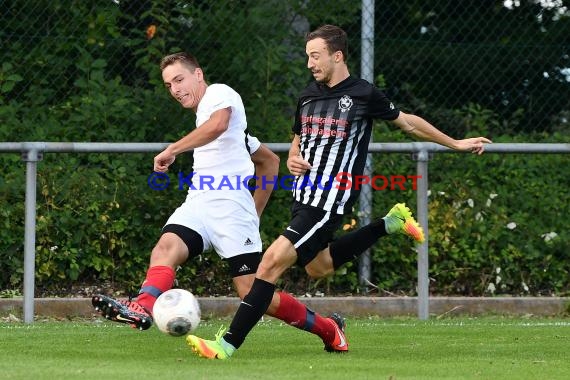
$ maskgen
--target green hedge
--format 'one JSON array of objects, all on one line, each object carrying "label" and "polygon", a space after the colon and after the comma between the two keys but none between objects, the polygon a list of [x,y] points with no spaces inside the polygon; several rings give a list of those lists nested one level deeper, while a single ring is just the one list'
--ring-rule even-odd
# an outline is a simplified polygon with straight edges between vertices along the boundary
[{"label": "green hedge", "polygon": [[[429,251],[431,290],[436,295],[486,295],[499,294],[534,295],[566,294],[569,289],[568,281],[570,241],[565,215],[569,215],[568,179],[565,169],[570,161],[568,155],[510,155],[488,154],[481,156],[442,153],[434,156],[429,163]],[[147,178],[151,169],[153,154],[67,154],[46,153],[38,166],[36,258],[36,283],[39,290],[45,293],[77,284],[101,284],[106,282],[126,292],[135,292],[143,279],[151,250],[159,236],[161,227],[171,213],[185,198],[185,191],[172,186],[162,192],[149,189]],[[21,289],[23,277],[23,233],[25,164],[15,154],[1,154],[0,161],[5,169],[0,196],[2,224],[0,231],[1,265],[0,289]],[[417,270],[415,249],[403,235],[380,239],[372,250],[372,283],[377,286],[379,294],[415,294]],[[211,253],[185,265],[179,273],[180,284],[202,294],[227,294],[232,291],[229,279],[214,274],[226,269],[215,253]],[[322,291],[337,294],[359,293],[357,264],[349,264],[330,279],[311,282],[301,268],[294,268],[284,278],[279,286],[297,293]],[[266,247],[281,232],[289,218],[290,192],[278,189],[274,194],[262,220],[262,236]],[[373,154],[375,173],[386,175],[415,175],[415,162],[406,154]],[[396,202],[404,201],[414,209],[416,204],[416,194],[409,185],[406,190],[374,191],[373,217],[381,217]],[[565,135],[495,139],[502,142],[566,141]],[[183,155],[176,162],[172,172],[188,172],[192,158]],[[387,141],[402,140],[401,133],[386,132]],[[283,166],[280,173],[287,174]]]},{"label": "green hedge", "polygon": [[[434,156],[429,162],[429,264],[430,287],[433,294],[450,295],[491,295],[495,294],[540,295],[567,294],[570,289],[567,275],[570,265],[567,259],[570,251],[570,237],[565,216],[570,210],[569,184],[567,170],[570,160],[570,155],[485,154],[479,157],[468,154],[453,154],[442,153]],[[403,238],[382,239],[373,250],[373,281],[381,289],[391,293],[414,294],[417,271],[415,252]],[[376,169],[379,173],[415,174],[415,164],[408,155],[375,155]],[[374,211],[379,216],[395,202],[406,201],[414,209],[416,197],[414,192],[387,191],[374,193]],[[508,136],[494,138],[495,142],[567,142],[569,137],[560,134],[552,136]]]}]

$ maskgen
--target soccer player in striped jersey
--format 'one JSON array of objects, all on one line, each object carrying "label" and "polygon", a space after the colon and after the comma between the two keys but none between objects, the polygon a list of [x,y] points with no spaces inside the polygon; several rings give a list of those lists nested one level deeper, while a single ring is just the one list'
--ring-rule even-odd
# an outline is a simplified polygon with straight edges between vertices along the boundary
[{"label": "soccer player in striped jersey", "polygon": [[[347,65],[347,35],[340,27],[326,24],[306,36],[307,65],[315,80],[299,96],[293,129],[294,135],[286,167],[296,177],[293,194],[292,218],[285,230],[266,251],[256,273],[256,278],[248,295],[244,297],[225,335],[220,332],[212,342],[190,334],[186,340],[196,353],[203,357],[223,359],[230,357],[243,343],[247,335],[270,305],[276,282],[284,272],[295,263],[301,264],[312,278],[319,278],[331,275],[343,264],[356,258],[370,247],[381,237],[395,233],[402,233],[421,243],[424,239],[423,230],[413,218],[409,209],[402,203],[397,204],[383,217],[359,229],[334,240],[333,235],[340,226],[343,214],[350,212],[359,194],[358,188],[338,185],[339,175],[343,178],[362,176],[374,119],[389,121],[407,133],[422,140],[431,141],[459,151],[468,151],[478,154],[483,153],[485,144],[492,142],[486,138],[480,137],[456,140],[441,132],[421,117],[400,111],[383,92],[367,81],[351,76]],[[287,308],[288,319],[305,321],[306,325],[320,324],[311,317],[311,311],[297,306]],[[339,318],[339,333],[334,342],[325,348],[331,351],[347,351],[348,344],[344,331],[344,322]]]},{"label": "soccer player in striped jersey", "polygon": [[[263,178],[273,178],[277,176],[280,158],[247,132],[247,123],[244,105],[239,94],[227,85],[218,83],[208,84],[195,56],[183,52],[165,56],[161,62],[162,77],[168,91],[184,108],[191,109],[196,113],[196,128],[158,154],[154,160],[154,172],[166,172],[178,154],[193,150],[193,179],[208,178],[208,186],[200,186],[198,182],[189,187],[185,202],[174,211],[164,226],[158,242],[152,251],[147,273],[136,300],[119,300],[106,295],[95,295],[92,299],[92,304],[104,317],[115,322],[124,323],[141,330],[148,330],[153,323],[152,310],[157,297],[174,286],[177,267],[209,250],[214,250],[220,257],[228,262],[229,270],[236,291],[241,298],[248,294],[261,258],[262,245],[259,229],[259,220],[273,189],[273,183],[263,184]],[[329,347],[338,339],[340,318],[335,315],[326,318],[312,312],[310,318],[319,322],[311,324],[304,316],[302,320],[295,314],[286,312],[290,307],[305,311],[305,306],[288,293],[280,291],[275,293],[265,311],[290,325],[302,328],[316,335]],[[249,178],[255,173],[258,178],[253,196],[247,186],[234,187],[220,186],[227,178]]]}]

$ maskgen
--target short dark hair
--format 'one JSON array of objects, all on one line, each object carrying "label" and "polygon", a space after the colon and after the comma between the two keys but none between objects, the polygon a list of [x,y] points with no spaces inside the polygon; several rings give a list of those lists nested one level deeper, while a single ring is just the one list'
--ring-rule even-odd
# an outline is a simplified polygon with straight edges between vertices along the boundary
[{"label": "short dark hair", "polygon": [[177,62],[180,62],[187,66],[192,72],[197,68],[201,67],[200,66],[196,58],[192,55],[188,53],[184,52],[180,52],[172,54],[163,57],[160,63],[160,69],[163,70],[167,67]]},{"label": "short dark hair", "polygon": [[305,39],[305,43],[315,39],[320,38],[324,40],[330,55],[337,51],[341,51],[346,63],[348,56],[348,40],[347,35],[345,31],[339,27],[334,25],[324,25],[311,32],[307,33]]}]

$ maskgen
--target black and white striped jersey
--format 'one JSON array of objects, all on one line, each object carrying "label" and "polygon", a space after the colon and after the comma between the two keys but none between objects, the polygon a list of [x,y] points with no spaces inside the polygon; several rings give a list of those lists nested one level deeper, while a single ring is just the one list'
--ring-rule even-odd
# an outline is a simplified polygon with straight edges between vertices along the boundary
[{"label": "black and white striped jersey", "polygon": [[293,188],[295,201],[339,214],[343,214],[351,211],[360,191],[352,187],[347,188],[346,183],[339,185],[338,179],[343,177],[362,175],[366,160],[373,119],[393,120],[398,117],[399,111],[381,90],[364,80],[350,76],[332,88],[315,81],[303,90],[299,99],[292,132],[300,136],[300,153],[313,167],[304,176],[296,177]]}]

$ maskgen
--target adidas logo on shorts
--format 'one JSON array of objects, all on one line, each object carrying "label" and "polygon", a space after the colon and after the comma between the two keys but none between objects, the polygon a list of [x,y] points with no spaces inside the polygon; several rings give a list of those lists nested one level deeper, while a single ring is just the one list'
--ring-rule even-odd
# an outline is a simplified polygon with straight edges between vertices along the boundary
[{"label": "adidas logo on shorts", "polygon": [[245,263],[238,271],[238,273],[242,273],[250,270],[250,269]]},{"label": "adidas logo on shorts", "polygon": [[253,244],[253,242],[248,238],[247,238],[244,244],[244,246],[254,245]]}]

